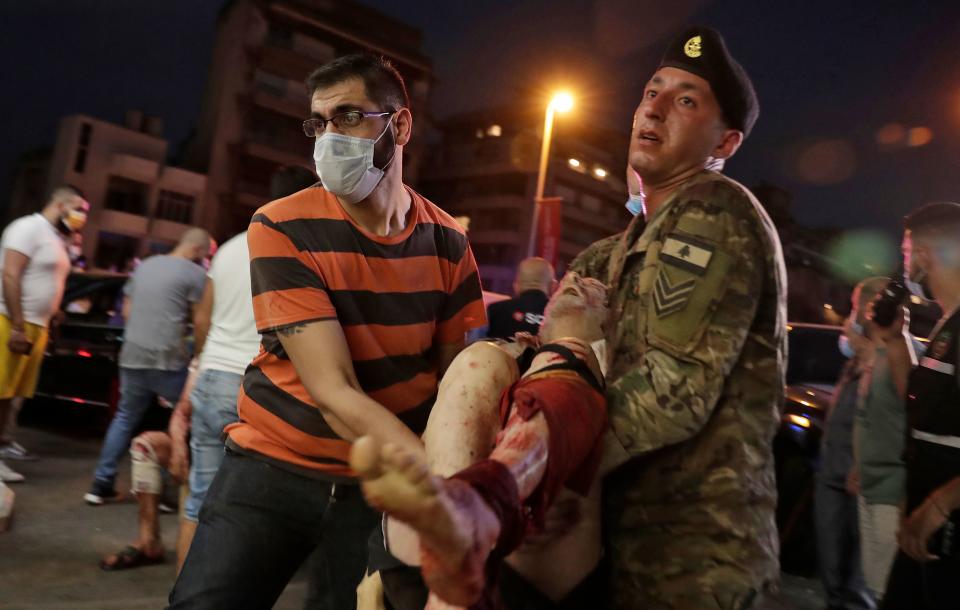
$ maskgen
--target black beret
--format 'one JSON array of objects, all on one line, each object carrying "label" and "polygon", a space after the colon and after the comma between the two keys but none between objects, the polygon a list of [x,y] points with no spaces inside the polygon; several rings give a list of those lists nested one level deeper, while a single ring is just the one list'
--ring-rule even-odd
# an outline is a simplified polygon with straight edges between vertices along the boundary
[{"label": "black beret", "polygon": [[659,67],[672,67],[692,73],[708,81],[719,104],[725,121],[730,128],[739,130],[748,135],[757,119],[759,112],[759,104],[752,82],[742,67],[730,54],[721,35],[711,28],[703,26],[693,26],[684,31],[669,44]]}]

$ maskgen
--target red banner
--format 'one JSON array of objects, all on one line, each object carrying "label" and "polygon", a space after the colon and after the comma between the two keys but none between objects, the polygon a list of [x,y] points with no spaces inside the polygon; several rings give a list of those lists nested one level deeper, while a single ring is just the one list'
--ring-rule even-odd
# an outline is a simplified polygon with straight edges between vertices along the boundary
[{"label": "red banner", "polygon": [[535,255],[544,258],[556,267],[558,263],[561,234],[561,215],[562,197],[545,197],[538,201],[539,218],[538,216]]}]

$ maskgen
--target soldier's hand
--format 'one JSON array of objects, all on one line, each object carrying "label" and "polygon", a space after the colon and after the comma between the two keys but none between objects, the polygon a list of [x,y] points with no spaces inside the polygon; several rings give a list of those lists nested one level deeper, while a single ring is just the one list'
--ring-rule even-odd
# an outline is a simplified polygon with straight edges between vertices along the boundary
[{"label": "soldier's hand", "polygon": [[923,562],[940,559],[928,550],[929,538],[947,522],[947,515],[941,511],[932,498],[930,497],[910,514],[908,518],[904,520],[898,533],[898,542],[901,549],[913,559],[919,562]]},{"label": "soldier's hand", "polygon": [[30,341],[25,333],[22,329],[12,329],[11,328],[7,346],[9,351],[14,354],[22,355],[26,355],[31,352],[33,345]]}]

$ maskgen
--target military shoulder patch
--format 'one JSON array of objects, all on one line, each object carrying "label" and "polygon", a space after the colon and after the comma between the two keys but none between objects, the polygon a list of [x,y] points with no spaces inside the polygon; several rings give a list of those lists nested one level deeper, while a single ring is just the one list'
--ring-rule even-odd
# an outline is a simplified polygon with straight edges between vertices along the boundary
[{"label": "military shoulder patch", "polygon": [[673,283],[662,268],[657,278],[654,290],[654,308],[658,317],[664,317],[683,309],[697,282],[697,278],[691,278]]},{"label": "military shoulder patch", "polygon": [[667,236],[659,255],[663,262],[700,276],[704,274],[716,248],[709,243],[687,236],[672,234]]}]

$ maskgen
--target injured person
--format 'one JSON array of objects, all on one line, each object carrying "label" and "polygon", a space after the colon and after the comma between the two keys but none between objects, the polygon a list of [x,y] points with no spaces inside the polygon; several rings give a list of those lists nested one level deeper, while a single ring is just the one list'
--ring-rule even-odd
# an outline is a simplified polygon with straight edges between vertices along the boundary
[{"label": "injured person", "polygon": [[[598,568],[602,555],[600,524],[600,486],[597,475],[607,423],[601,367],[592,345],[602,339],[606,316],[606,289],[600,282],[568,272],[548,304],[538,340],[525,339],[512,343],[475,343],[459,354],[445,373],[424,435],[426,462],[389,443],[380,446],[369,436],[356,441],[351,452],[351,465],[360,478],[367,502],[387,515],[384,537],[390,553],[409,565],[417,565],[430,592],[428,608],[563,608],[582,607],[581,598],[595,606],[597,591],[606,587]],[[427,598],[400,591],[384,570],[382,576],[389,609],[406,610],[423,605]]]}]

